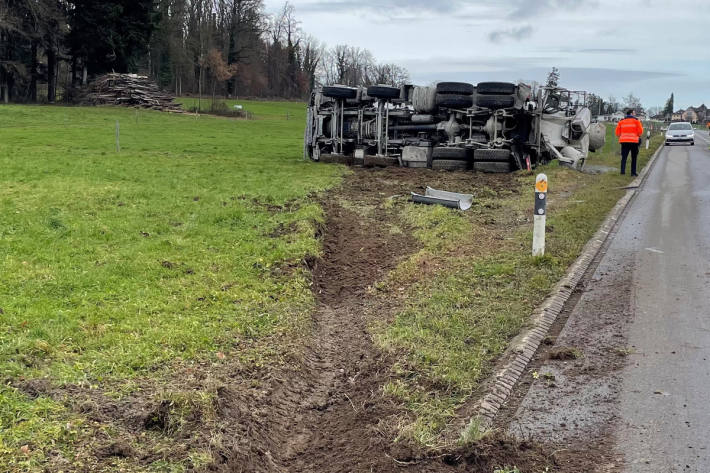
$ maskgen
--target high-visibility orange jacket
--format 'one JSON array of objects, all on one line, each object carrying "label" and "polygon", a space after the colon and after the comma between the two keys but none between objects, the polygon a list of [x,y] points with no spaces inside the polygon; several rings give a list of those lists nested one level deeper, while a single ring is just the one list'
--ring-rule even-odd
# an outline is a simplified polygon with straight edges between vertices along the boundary
[{"label": "high-visibility orange jacket", "polygon": [[625,118],[618,122],[616,129],[616,135],[619,139],[619,143],[638,143],[643,133],[643,127],[640,121],[636,117],[628,116]]}]

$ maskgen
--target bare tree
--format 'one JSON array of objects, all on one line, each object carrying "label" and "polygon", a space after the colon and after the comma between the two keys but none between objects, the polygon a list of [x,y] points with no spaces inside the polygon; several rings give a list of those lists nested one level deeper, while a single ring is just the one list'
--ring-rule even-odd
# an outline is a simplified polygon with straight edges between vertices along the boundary
[{"label": "bare tree", "polygon": [[623,98],[624,108],[633,109],[638,113],[643,112],[643,108],[640,99],[633,94],[634,93],[629,93],[629,95]]},{"label": "bare tree", "polygon": [[391,63],[384,64],[378,64],[373,67],[374,77],[374,83],[381,84],[386,84],[400,86],[408,82],[409,80],[409,74],[406,69],[398,65]]},{"label": "bare tree", "polygon": [[316,86],[317,78],[317,73],[321,64],[322,59],[325,53],[325,47],[315,38],[309,35],[307,35],[302,38],[302,68],[305,75],[307,83],[305,93],[311,90]]}]

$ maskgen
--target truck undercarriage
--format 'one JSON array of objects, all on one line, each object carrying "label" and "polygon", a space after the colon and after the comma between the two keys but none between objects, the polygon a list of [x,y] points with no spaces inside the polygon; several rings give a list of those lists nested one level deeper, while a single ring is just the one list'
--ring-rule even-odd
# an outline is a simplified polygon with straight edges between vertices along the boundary
[{"label": "truck undercarriage", "polygon": [[592,122],[591,112],[586,105],[586,93],[557,88],[541,87],[535,90],[523,83],[483,82],[476,85],[458,82],[441,82],[433,86],[390,86],[350,87],[339,85],[322,86],[313,91],[309,102],[305,135],[305,155],[312,160],[358,165],[386,166],[390,165],[452,170],[472,169],[485,172],[508,172],[519,169],[527,169],[554,159],[581,171],[588,153],[604,146],[605,130],[603,125]]}]

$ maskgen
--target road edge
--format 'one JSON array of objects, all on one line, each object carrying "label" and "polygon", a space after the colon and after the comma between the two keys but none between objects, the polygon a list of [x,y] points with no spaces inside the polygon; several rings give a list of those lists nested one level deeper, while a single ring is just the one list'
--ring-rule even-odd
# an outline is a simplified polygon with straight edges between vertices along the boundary
[{"label": "road edge", "polygon": [[480,433],[490,429],[501,407],[505,403],[531,360],[577,286],[604,245],[608,237],[638,191],[642,187],[664,148],[662,143],[654,153],[638,177],[627,186],[627,192],[614,206],[598,230],[586,244],[580,255],[570,267],[565,275],[556,285],[542,304],[534,310],[531,319],[532,327],[520,335],[517,343],[509,348],[510,357],[506,364],[494,375],[490,387],[474,408],[474,413],[461,434],[463,439],[468,437],[467,432],[475,431]]}]

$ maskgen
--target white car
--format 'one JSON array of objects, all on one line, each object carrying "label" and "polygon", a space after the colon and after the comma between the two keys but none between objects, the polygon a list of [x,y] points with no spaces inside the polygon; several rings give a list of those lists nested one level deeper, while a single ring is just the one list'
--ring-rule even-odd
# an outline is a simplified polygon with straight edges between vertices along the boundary
[{"label": "white car", "polygon": [[666,146],[673,143],[689,143],[691,146],[694,145],[694,130],[690,122],[677,122],[675,123],[671,123],[666,131],[665,138],[665,144]]}]

